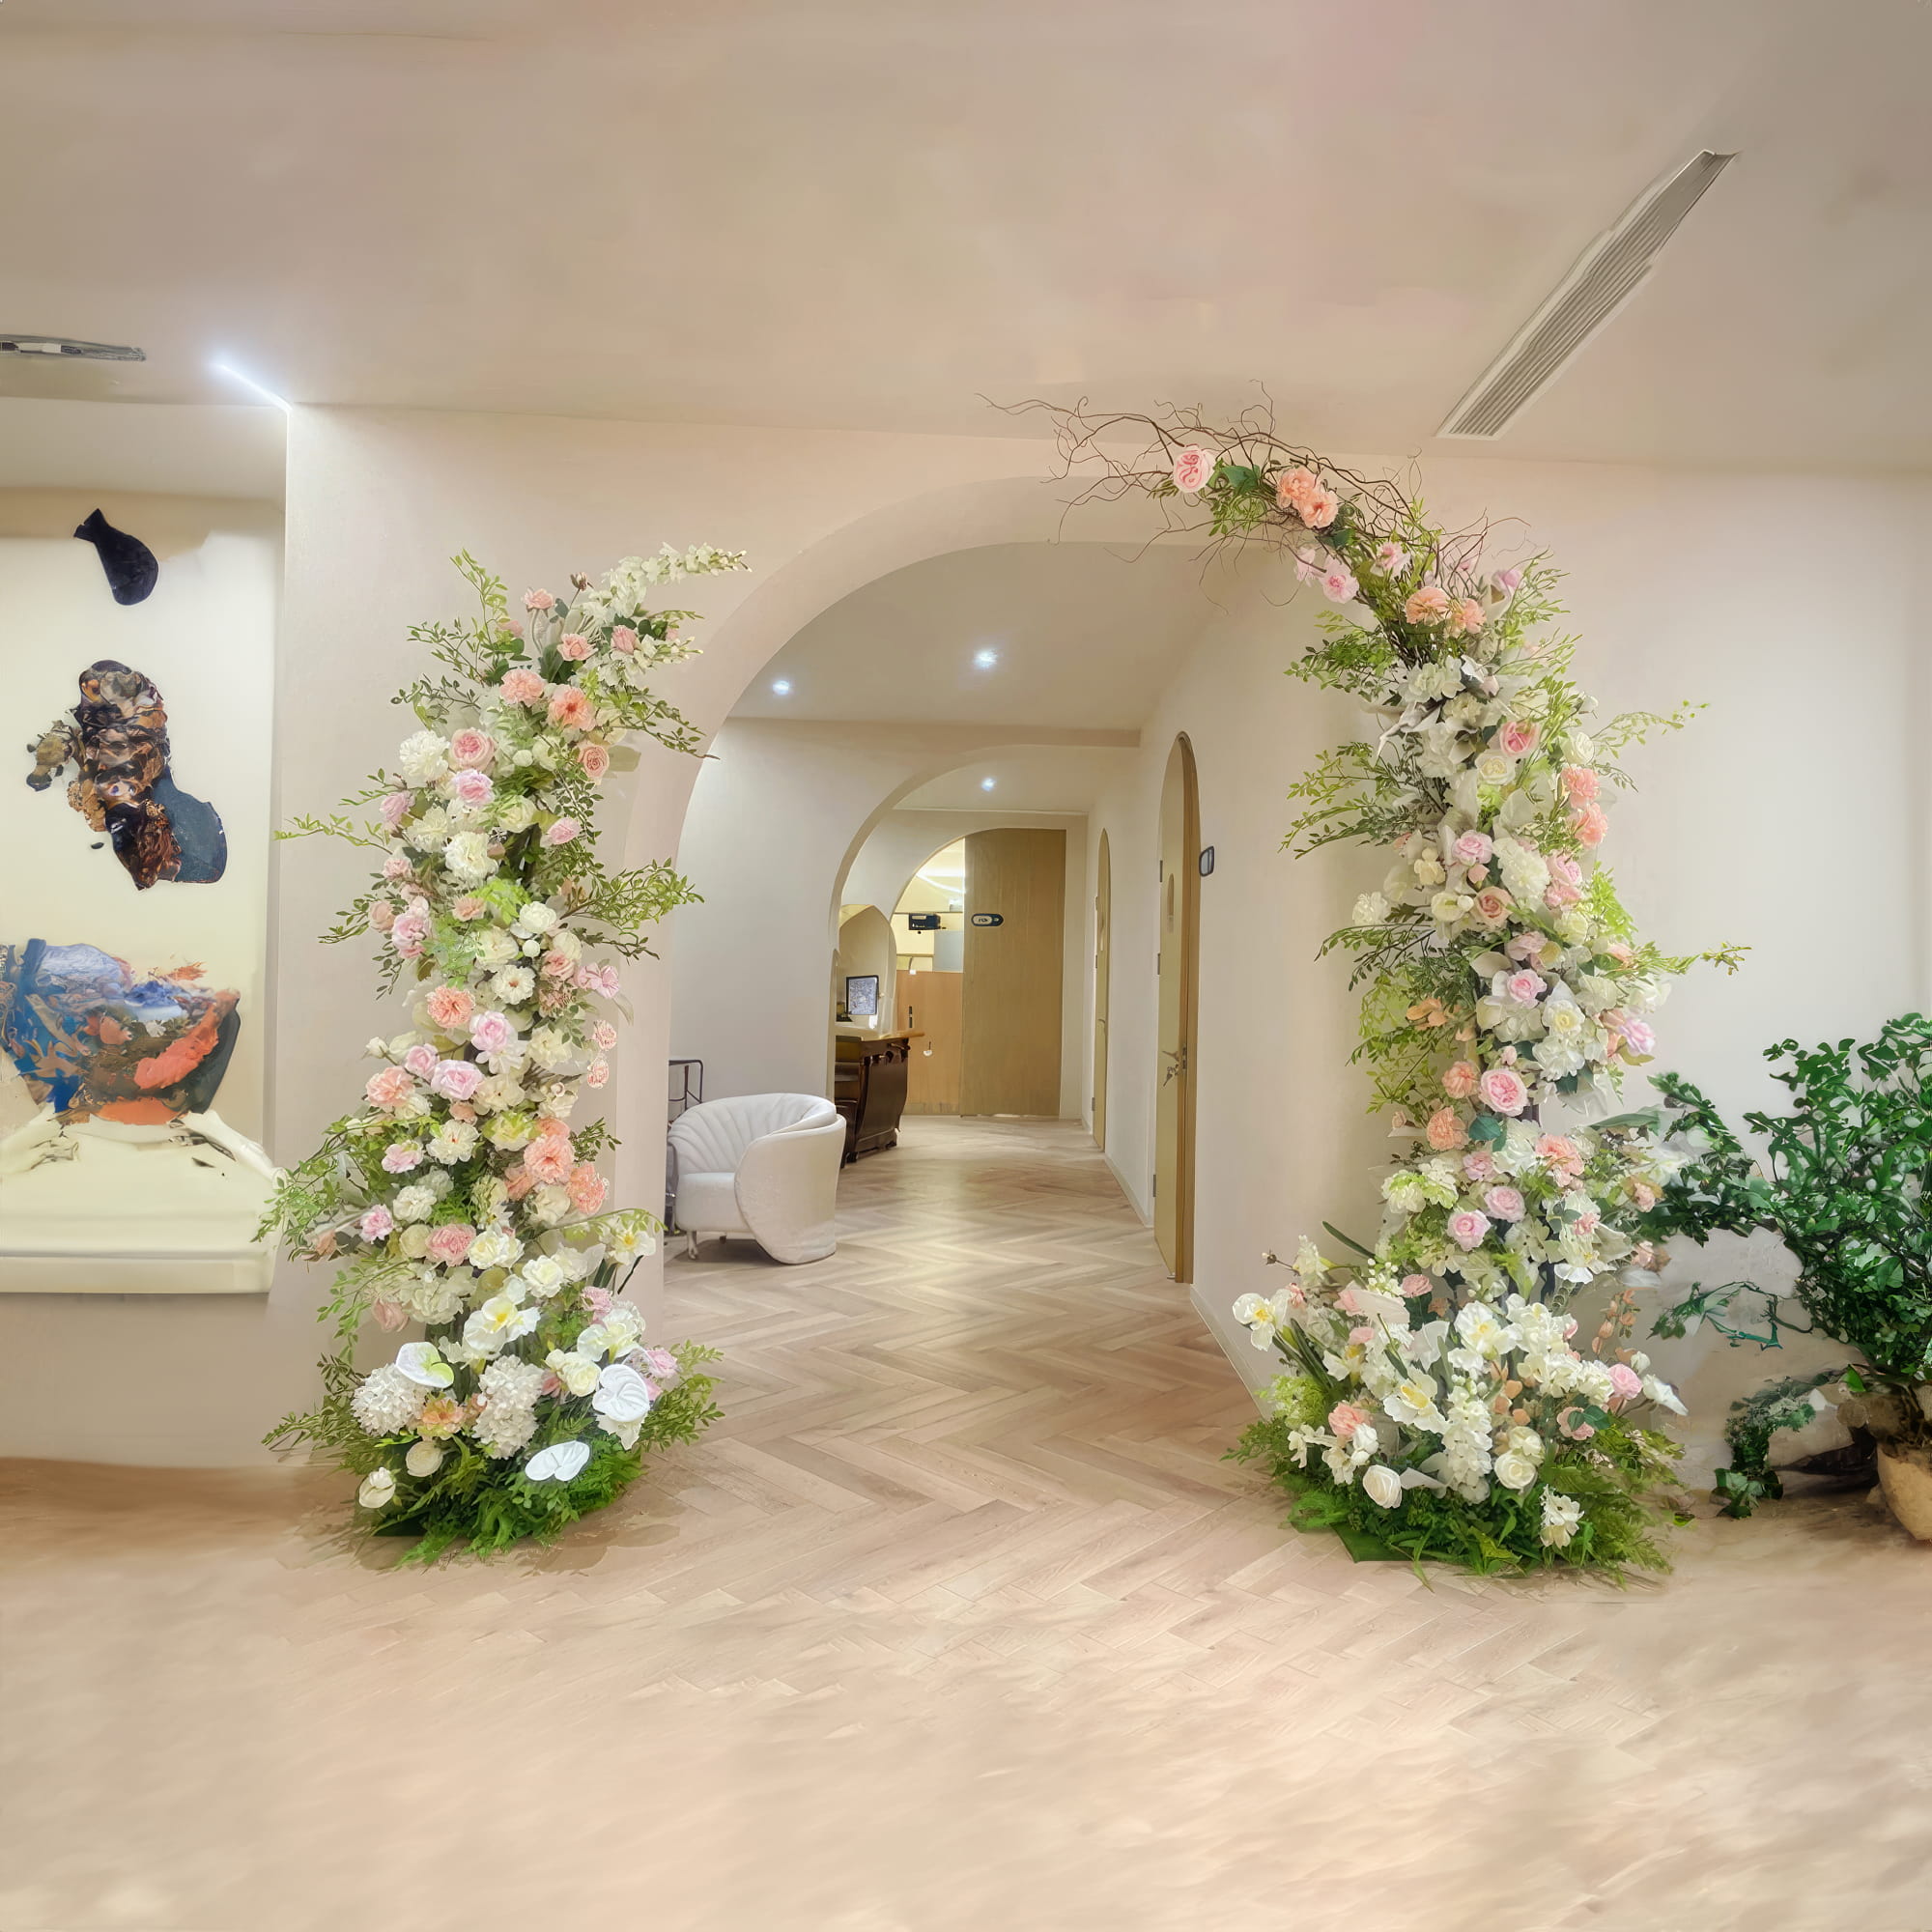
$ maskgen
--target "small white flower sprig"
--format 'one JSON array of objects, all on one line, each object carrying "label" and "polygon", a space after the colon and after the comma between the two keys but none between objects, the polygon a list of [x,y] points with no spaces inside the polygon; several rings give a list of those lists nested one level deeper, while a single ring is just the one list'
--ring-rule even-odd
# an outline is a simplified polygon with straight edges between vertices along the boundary
[{"label": "small white flower sprig", "polygon": [[[1561,612],[1548,561],[1495,562],[1490,528],[1445,532],[1394,482],[1346,470],[1279,439],[1264,411],[1217,426],[1190,413],[1100,415],[1041,405],[1087,499],[1144,494],[1167,507],[1173,526],[1279,552],[1336,607],[1293,673],[1357,698],[1375,719],[1375,735],[1330,749],[1292,790],[1302,809],[1287,841],[1303,853],[1345,839],[1391,854],[1388,872],[1321,949],[1350,952],[1363,995],[1361,1061],[1403,1150],[1381,1187],[1385,1212],[1376,1239],[1337,1265],[1304,1238],[1285,1289],[1236,1303],[1256,1346],[1287,1357],[1270,1416],[1241,1445],[1297,1496],[1295,1520],[1402,1552],[1491,1568],[1662,1566],[1655,1530],[1672,1512],[1658,1496],[1676,1446],[1641,1420],[1650,1409],[1682,1407],[1633,1343],[1634,1293],[1655,1286],[1665,1257],[1623,1230],[1654,1206],[1684,1156],[1663,1145],[1657,1111],[1588,1118],[1654,1050],[1650,1014],[1690,961],[1640,941],[1598,858],[1621,750],[1691,715],[1634,714],[1589,729],[1591,703],[1567,675],[1575,644],[1547,628]],[[1570,1300],[1594,1283],[1614,1292],[1590,1350],[1578,1352]],[[1734,970],[1738,948],[1698,955]]]},{"label": "small white flower sprig", "polygon": [[694,1435],[714,1416],[703,1348],[645,1348],[641,1314],[619,1295],[662,1227],[647,1209],[610,1210],[598,1157],[611,1143],[602,1121],[572,1125],[582,1091],[605,1086],[617,1029],[600,1006],[624,1010],[615,960],[649,952],[645,926],[696,895],[667,863],[612,873],[597,860],[596,808],[606,776],[636,764],[635,736],[694,753],[697,732],[649,687],[652,671],[693,654],[678,628],[696,613],[646,608],[656,585],[745,566],[737,552],[664,549],[561,596],[533,588],[513,616],[503,584],[465,554],[454,561],[481,600],[479,619],[412,629],[444,669],[400,694],[420,726],[350,807],[376,806],[375,821],[301,818],[287,836],[332,835],[381,854],[380,875],[327,937],[381,934],[383,983],[414,990],[409,1028],[371,1041],[363,1109],[333,1123],[317,1153],[284,1177],[268,1219],[299,1258],[339,1264],[328,1315],[350,1343],[366,1316],[392,1332],[417,1322],[428,1332],[365,1376],[342,1352],[324,1361],[325,1403],[277,1426],[270,1443],[316,1445],[362,1478],[358,1498],[376,1528],[419,1537],[412,1556],[425,1560],[457,1544],[478,1552],[550,1534],[614,1496],[638,1472],[644,1448]]}]

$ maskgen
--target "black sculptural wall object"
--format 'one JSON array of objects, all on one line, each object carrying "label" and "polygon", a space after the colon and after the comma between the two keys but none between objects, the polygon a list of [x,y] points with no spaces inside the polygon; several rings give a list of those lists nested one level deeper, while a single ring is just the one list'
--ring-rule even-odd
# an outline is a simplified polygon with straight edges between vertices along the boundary
[{"label": "black sculptural wall object", "polygon": [[139,540],[108,524],[98,507],[73,532],[75,538],[94,545],[116,602],[125,606],[142,602],[154,590],[158,575],[158,563],[153,552]]},{"label": "black sculptural wall object", "polygon": [[54,722],[32,748],[37,764],[25,782],[43,791],[72,763],[77,773],[68,787],[68,802],[93,828],[105,833],[117,858],[141,891],[158,882],[210,883],[222,877],[227,858],[225,832],[216,809],[178,787],[171,772],[166,712],[159,690],[141,673],[114,660],[99,660],[78,676],[81,701]]}]

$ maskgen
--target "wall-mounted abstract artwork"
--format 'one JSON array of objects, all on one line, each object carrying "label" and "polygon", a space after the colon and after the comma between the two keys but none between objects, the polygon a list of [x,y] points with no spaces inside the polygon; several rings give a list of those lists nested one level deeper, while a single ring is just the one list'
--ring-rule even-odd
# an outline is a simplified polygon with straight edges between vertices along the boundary
[{"label": "wall-mounted abstract artwork", "polygon": [[183,538],[157,511],[133,520],[160,557],[161,593],[128,602],[100,541],[120,534],[106,524],[84,543],[63,538],[0,538],[0,688],[14,728],[0,744],[0,1291],[213,1293],[265,1287],[269,1261],[252,1238],[273,1174],[262,1146],[271,660],[278,546],[271,534],[210,529]]}]

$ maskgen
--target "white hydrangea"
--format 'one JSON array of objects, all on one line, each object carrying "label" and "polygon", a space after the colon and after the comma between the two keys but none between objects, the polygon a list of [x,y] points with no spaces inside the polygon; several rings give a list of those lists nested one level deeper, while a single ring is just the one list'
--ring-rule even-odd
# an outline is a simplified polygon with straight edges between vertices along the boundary
[{"label": "white hydrangea", "polygon": [[433,1268],[420,1271],[399,1298],[412,1315],[427,1325],[438,1326],[450,1321],[463,1307],[465,1279]]},{"label": "white hydrangea", "polygon": [[392,1362],[378,1367],[362,1379],[352,1399],[352,1409],[357,1422],[372,1435],[382,1436],[400,1433],[413,1426],[428,1397],[428,1390],[404,1377]]}]

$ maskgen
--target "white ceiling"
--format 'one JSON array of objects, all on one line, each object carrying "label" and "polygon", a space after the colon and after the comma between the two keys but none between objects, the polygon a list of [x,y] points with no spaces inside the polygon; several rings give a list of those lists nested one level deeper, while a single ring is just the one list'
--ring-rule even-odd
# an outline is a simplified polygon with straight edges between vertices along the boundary
[{"label": "white ceiling", "polygon": [[[996,811],[1022,814],[1083,814],[1093,810],[1105,788],[1129,773],[1138,754],[1133,750],[1074,747],[1032,747],[1004,751],[935,779],[898,802],[898,810]],[[996,782],[990,791],[982,783],[989,777]]]},{"label": "white ceiling", "polygon": [[0,156],[8,184],[4,326],[144,345],[144,368],[0,365],[8,392],[207,399],[207,357],[222,350],[297,400],[759,423],[1005,433],[979,397],[1240,403],[1264,384],[1284,420],[1318,443],[1396,453],[1429,448],[1435,425],[1589,241],[1653,179],[1704,145],[1742,155],[1665,252],[1656,278],[1499,446],[1503,454],[1796,466],[1924,466],[1931,458],[1932,145],[1923,134],[1932,18],[1926,0],[7,0],[0,7]]},{"label": "white ceiling", "polygon": [[[1138,553],[1087,543],[980,546],[915,563],[864,585],[810,621],[768,663],[733,711],[739,717],[885,722],[941,718],[952,723],[1131,729],[1139,726],[1211,609],[1201,583],[1201,564],[1191,547],[1160,543]],[[997,654],[995,666],[981,669],[975,658],[987,649]],[[780,680],[792,687],[782,697],[770,688]]]}]

